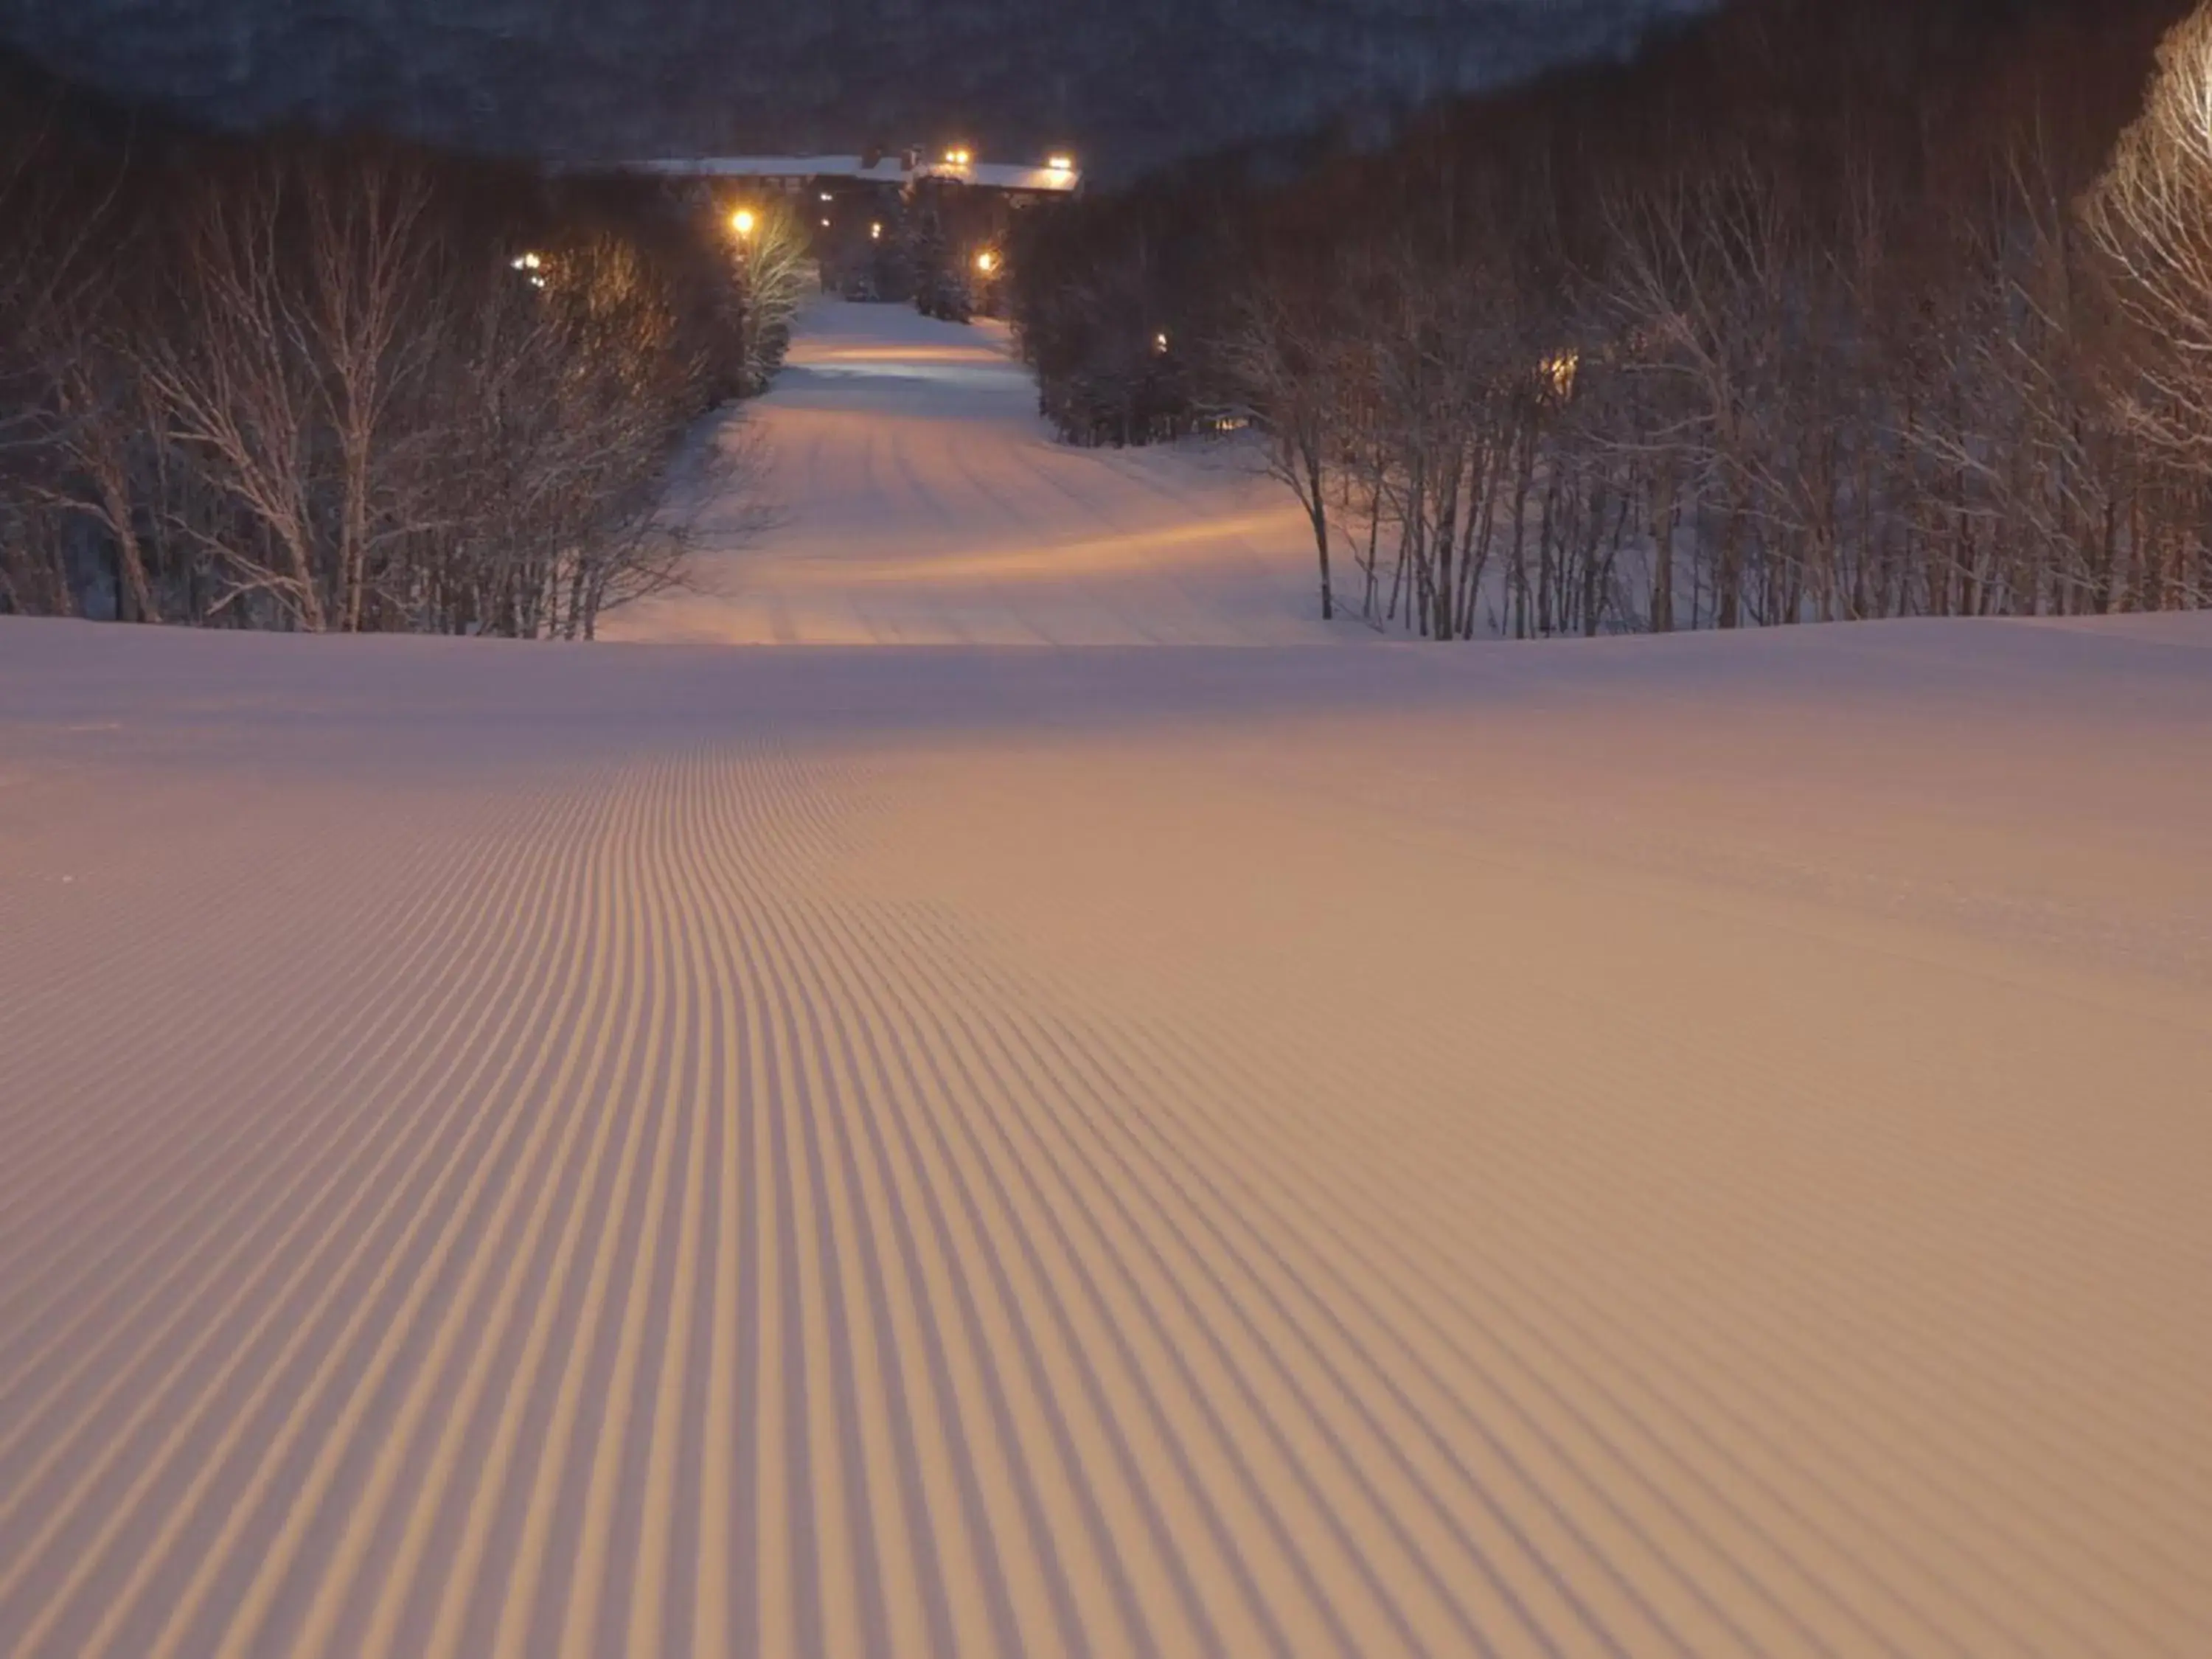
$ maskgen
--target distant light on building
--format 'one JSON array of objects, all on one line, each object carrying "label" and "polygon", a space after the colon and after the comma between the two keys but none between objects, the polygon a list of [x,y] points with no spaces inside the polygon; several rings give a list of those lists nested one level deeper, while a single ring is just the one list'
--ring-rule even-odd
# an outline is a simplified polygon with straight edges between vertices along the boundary
[{"label": "distant light on building", "polygon": [[542,256],[534,252],[526,252],[511,261],[512,268],[517,270],[536,271],[542,268],[543,263]]},{"label": "distant light on building", "polygon": [[1157,352],[1164,353],[1170,349],[1170,336],[1164,331],[1156,334],[1154,340],[1154,348]]},{"label": "distant light on building", "polygon": [[1066,173],[1073,171],[1074,167],[1073,157],[1066,154],[1055,154],[1048,158],[1048,169],[1055,173]]},{"label": "distant light on building", "polygon": [[742,237],[750,237],[757,228],[757,217],[750,209],[740,209],[733,213],[731,222],[737,234]]},{"label": "distant light on building", "polygon": [[871,222],[870,230],[871,240],[880,240],[883,228],[880,222]]},{"label": "distant light on building", "polygon": [[826,228],[831,227],[832,222],[830,218],[825,216],[821,222],[823,227]]},{"label": "distant light on building", "polygon": [[965,167],[970,165],[973,153],[967,148],[953,148],[945,153],[945,161],[948,165],[957,167]]},{"label": "distant light on building", "polygon": [[995,252],[987,250],[978,253],[975,258],[975,267],[981,272],[988,276],[996,270],[999,261]]},{"label": "distant light on building", "polygon": [[832,191],[822,191],[820,195],[820,200],[825,203],[832,202],[834,198]]}]

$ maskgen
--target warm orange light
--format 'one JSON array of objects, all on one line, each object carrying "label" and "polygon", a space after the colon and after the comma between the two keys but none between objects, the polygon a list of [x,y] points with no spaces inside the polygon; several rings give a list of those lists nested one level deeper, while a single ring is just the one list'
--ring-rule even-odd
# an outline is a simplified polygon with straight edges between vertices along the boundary
[{"label": "warm orange light", "polygon": [[995,270],[998,264],[998,257],[994,252],[987,250],[976,255],[975,266],[980,272],[988,275]]},{"label": "warm orange light", "polygon": [[757,222],[756,215],[749,209],[739,209],[732,216],[732,223],[736,234],[742,237],[750,237],[756,228]]},{"label": "warm orange light", "polygon": [[1072,156],[1065,154],[1054,154],[1048,159],[1048,167],[1050,171],[1062,173],[1073,171],[1074,163]]}]

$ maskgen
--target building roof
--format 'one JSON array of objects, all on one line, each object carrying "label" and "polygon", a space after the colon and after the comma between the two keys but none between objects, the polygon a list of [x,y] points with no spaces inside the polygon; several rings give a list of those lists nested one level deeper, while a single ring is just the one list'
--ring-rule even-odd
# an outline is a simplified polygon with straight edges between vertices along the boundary
[{"label": "building roof", "polygon": [[972,185],[1014,191],[1072,192],[1080,185],[1081,173],[1074,168],[1059,169],[1049,167],[977,162],[957,167],[939,163],[919,170],[927,176],[956,178]]},{"label": "building roof", "polygon": [[657,159],[623,164],[623,170],[671,177],[787,179],[848,178],[868,182],[902,185],[917,179],[947,179],[988,189],[1068,194],[1079,188],[1082,174],[1078,168],[988,162],[921,161],[910,168],[902,155],[892,152],[869,166],[861,155],[826,154]]}]

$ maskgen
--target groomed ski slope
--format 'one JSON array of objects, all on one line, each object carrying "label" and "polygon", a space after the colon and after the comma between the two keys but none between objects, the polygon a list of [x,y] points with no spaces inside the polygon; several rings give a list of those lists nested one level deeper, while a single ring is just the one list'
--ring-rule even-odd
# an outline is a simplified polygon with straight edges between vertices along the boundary
[{"label": "groomed ski slope", "polygon": [[1530,647],[800,650],[226,635],[0,620],[0,1655],[15,1656],[2175,1656],[2212,1650],[2212,627],[2197,617],[2079,625],[1915,623]]},{"label": "groomed ski slope", "polygon": [[1234,644],[1310,642],[1358,636],[1321,628],[1311,536],[1288,492],[1254,473],[1251,453],[1239,444],[1083,452],[1053,443],[1037,416],[1036,384],[1012,356],[1006,326],[985,319],[969,328],[921,318],[908,307],[823,301],[808,312],[776,387],[746,409],[771,458],[766,495],[781,522],[759,540],[735,545],[731,506],[702,514],[695,587],[611,616],[608,638],[814,644]]}]

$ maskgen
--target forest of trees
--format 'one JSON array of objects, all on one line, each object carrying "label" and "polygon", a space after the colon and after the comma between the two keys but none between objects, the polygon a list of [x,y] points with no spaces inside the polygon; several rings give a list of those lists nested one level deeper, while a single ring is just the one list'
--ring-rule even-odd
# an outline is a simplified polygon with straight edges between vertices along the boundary
[{"label": "forest of trees", "polygon": [[1376,155],[1340,156],[1285,178],[1228,159],[1030,221],[1012,264],[1014,318],[1051,419],[1073,441],[1132,442],[1246,421],[1312,526],[1322,608],[1427,638],[1591,634],[1902,616],[2061,615],[2212,605],[2212,9],[2173,30],[2188,0],[1739,0],[1624,65],[1583,70],[1438,111]]},{"label": "forest of trees", "polygon": [[[679,580],[685,533],[660,510],[664,477],[697,416],[718,401],[759,387],[775,370],[803,276],[793,234],[768,223],[741,249],[726,223],[627,184],[568,179],[377,142],[286,134],[247,141],[146,125],[12,70],[0,108],[0,611],[305,630],[405,630],[587,638],[605,610]],[[743,490],[750,462],[741,444],[698,460]]]},{"label": "forest of trees", "polygon": [[[1427,638],[1591,634],[1911,615],[2076,614],[2212,605],[2212,20],[2179,0],[1735,0],[1638,56],[1433,109],[1381,149],[1291,157],[1282,146],[1182,164],[1134,189],[1014,216],[987,296],[1010,307],[1048,416],[1070,441],[1127,445],[1241,425],[1311,526],[1322,610]],[[806,275],[799,229],[766,208],[749,233],[644,188],[332,137],[222,137],[147,125],[0,65],[0,611],[238,626],[589,636],[604,610],[680,579],[684,530],[660,509],[667,470],[701,412],[774,374]],[[924,214],[919,302],[949,315],[977,303],[970,232]],[[744,489],[744,447],[705,456]]]}]

